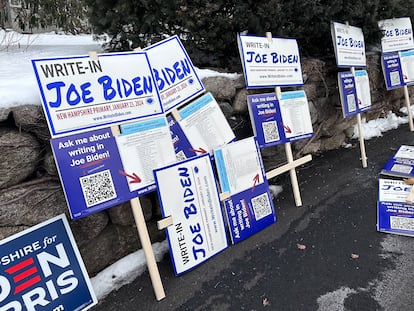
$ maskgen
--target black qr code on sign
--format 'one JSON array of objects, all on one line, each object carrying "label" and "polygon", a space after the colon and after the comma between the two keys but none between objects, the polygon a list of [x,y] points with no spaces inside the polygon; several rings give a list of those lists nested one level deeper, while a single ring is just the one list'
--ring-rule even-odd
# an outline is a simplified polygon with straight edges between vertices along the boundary
[{"label": "black qr code on sign", "polygon": [[81,186],[84,196],[87,208],[109,200],[116,198],[116,193],[111,174],[109,170],[105,170],[97,173],[81,177],[80,180]]},{"label": "black qr code on sign", "polygon": [[280,140],[279,132],[278,131],[276,121],[270,121],[268,122],[263,122],[262,125],[265,142],[267,143]]},{"label": "black qr code on sign", "polygon": [[253,210],[257,221],[271,214],[272,214],[272,210],[270,201],[268,193],[264,193],[251,199]]}]

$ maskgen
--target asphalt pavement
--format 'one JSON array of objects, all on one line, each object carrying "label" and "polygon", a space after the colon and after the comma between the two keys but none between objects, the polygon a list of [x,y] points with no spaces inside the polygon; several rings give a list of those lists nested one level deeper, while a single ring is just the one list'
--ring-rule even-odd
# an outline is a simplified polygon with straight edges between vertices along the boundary
[{"label": "asphalt pavement", "polygon": [[397,311],[414,310],[414,238],[378,232],[376,228],[376,209],[379,173],[382,167],[401,144],[414,145],[414,132],[410,131],[408,125],[402,125],[397,129],[386,132],[383,136],[364,141],[368,159],[366,168],[362,167],[358,140],[352,142],[355,146],[326,152],[297,169],[297,173],[303,206],[296,208],[288,173],[279,177],[276,184],[283,186],[283,191],[274,201],[278,221],[264,230],[229,248],[193,270],[178,277],[174,276],[172,264],[168,253],[158,265],[166,297],[160,301],[156,300],[148,272],[144,273],[133,282],[111,293],[91,310],[117,311],[132,310],[222,310],[341,311],[368,311],[372,310]]}]

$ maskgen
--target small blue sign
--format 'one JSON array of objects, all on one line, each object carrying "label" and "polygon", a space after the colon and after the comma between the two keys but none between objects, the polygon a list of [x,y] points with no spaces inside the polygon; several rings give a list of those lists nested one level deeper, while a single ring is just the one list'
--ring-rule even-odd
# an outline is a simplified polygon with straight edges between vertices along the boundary
[{"label": "small blue sign", "polygon": [[127,201],[138,195],[130,191],[128,183],[135,176],[129,176],[124,170],[115,139],[111,132],[111,129],[107,128],[60,138],[51,139],[51,144],[57,165],[72,219],[75,219],[86,216]]},{"label": "small blue sign", "polygon": [[86,310],[95,305],[97,301],[86,270],[65,216],[63,214],[59,216],[14,235],[0,242],[1,257],[0,262],[0,310],[34,310],[39,311],[62,310]]},{"label": "small blue sign", "polygon": [[396,89],[405,86],[400,58],[398,52],[390,52],[388,53],[383,53],[381,57],[382,63],[383,72],[387,90]]}]

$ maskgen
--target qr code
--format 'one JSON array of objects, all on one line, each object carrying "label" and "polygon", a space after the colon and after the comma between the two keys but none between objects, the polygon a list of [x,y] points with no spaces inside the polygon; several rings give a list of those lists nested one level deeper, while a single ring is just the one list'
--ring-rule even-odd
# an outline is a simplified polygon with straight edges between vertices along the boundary
[{"label": "qr code", "polygon": [[81,186],[84,196],[87,208],[109,200],[116,198],[116,194],[113,181],[111,174],[109,170],[105,170],[97,173],[81,177],[80,180]]},{"label": "qr code", "polygon": [[413,218],[409,218],[394,216],[390,216],[390,225],[392,229],[409,230],[414,230],[414,220]]},{"label": "qr code", "polygon": [[355,96],[354,94],[350,94],[348,95],[347,95],[348,111],[351,112],[355,111],[356,109],[356,105]]},{"label": "qr code", "polygon": [[265,142],[267,143],[275,141],[280,140],[279,132],[278,131],[276,121],[270,121],[268,122],[263,122],[262,125],[264,136]]},{"label": "qr code", "polygon": [[181,150],[177,153],[176,154],[176,158],[178,162],[183,161],[187,159],[185,153]]},{"label": "qr code", "polygon": [[271,214],[272,214],[272,207],[270,202],[268,193],[265,193],[255,197],[251,200],[254,213],[257,221]]},{"label": "qr code", "polygon": [[398,71],[394,71],[396,72],[391,72],[390,74],[390,78],[391,86],[392,86],[400,85],[400,75]]}]

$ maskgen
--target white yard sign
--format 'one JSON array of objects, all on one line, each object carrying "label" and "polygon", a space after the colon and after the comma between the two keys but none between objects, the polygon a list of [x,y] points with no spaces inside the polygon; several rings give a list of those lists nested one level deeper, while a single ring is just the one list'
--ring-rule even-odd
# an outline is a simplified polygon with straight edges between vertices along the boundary
[{"label": "white yard sign", "polygon": [[244,71],[244,75],[246,80],[246,88],[274,87],[279,86],[292,86],[303,85],[303,81],[298,46],[295,39],[270,38],[245,35],[238,35],[239,50]]},{"label": "white yard sign", "polygon": [[177,35],[157,43],[145,49],[148,55],[154,73],[154,77],[161,96],[162,103],[165,113],[184,104],[204,92],[204,87],[200,79],[197,75],[192,63]]},{"label": "white yard sign", "polygon": [[142,52],[132,52],[128,53],[121,53],[101,54],[96,57],[80,56],[31,60],[38,84],[44,109],[52,137],[62,136],[110,126],[116,124],[154,115],[162,115],[163,111],[153,75],[146,53]]},{"label": "white yard sign", "polygon": [[176,275],[183,273],[199,265],[228,247],[225,225],[213,169],[209,154],[201,156],[163,168],[158,169],[154,171],[163,217],[171,216],[173,224],[167,228],[167,232],[174,269]]},{"label": "white yard sign", "polygon": [[381,44],[382,48],[382,52],[389,52],[405,50],[414,48],[413,34],[411,21],[409,17],[403,17],[405,18],[388,19],[379,21],[378,26],[382,33]]},{"label": "white yard sign", "polygon": [[332,22],[331,27],[331,32],[335,53],[338,68],[339,67],[366,67],[366,58],[364,38],[361,28],[335,22]]},{"label": "white yard sign", "polygon": [[309,107],[306,95],[304,91],[300,90],[301,91],[295,91],[283,92],[280,101],[279,99],[281,113],[283,122],[283,126],[285,130],[285,134],[287,139],[291,141],[303,138],[308,138],[311,133],[312,135],[313,130]]}]

